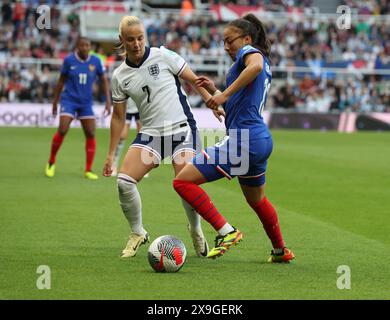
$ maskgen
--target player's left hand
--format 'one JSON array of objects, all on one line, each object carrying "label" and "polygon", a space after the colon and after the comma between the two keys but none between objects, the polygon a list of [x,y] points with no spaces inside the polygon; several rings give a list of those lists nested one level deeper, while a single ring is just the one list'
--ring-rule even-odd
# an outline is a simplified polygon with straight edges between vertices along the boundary
[{"label": "player's left hand", "polygon": [[225,93],[218,93],[213,96],[206,102],[206,106],[211,109],[216,110],[218,110],[216,109],[227,101],[227,97],[223,94]]},{"label": "player's left hand", "polygon": [[112,168],[113,161],[113,157],[109,156],[107,156],[107,157],[104,164],[103,171],[103,176],[108,177],[110,177],[113,171]]},{"label": "player's left hand", "polygon": [[205,88],[210,94],[214,94],[217,89],[213,81],[208,78],[209,77],[204,76],[200,76],[196,79],[195,84],[196,86]]},{"label": "player's left hand", "polygon": [[224,121],[223,120],[221,117],[222,115],[225,119],[226,117],[225,112],[223,108],[220,105],[217,110],[212,110],[212,111],[214,115],[218,120],[220,122]]},{"label": "player's left hand", "polygon": [[105,109],[103,115],[105,117],[109,116],[111,113],[111,104],[110,102],[106,102],[105,107]]}]

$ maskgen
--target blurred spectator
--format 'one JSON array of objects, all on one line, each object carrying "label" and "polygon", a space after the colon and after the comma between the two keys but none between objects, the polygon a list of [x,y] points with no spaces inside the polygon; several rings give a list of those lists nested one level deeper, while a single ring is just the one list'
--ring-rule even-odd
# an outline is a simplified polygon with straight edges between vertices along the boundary
[{"label": "blurred spectator", "polygon": [[180,12],[183,17],[187,17],[192,15],[194,8],[191,0],[184,0],[182,1],[181,2],[181,12]]},{"label": "blurred spectator", "polygon": [[4,0],[4,1],[1,7],[2,20],[2,24],[5,25],[10,24],[12,21],[12,13],[13,11],[9,0]]},{"label": "blurred spectator", "polygon": [[303,95],[305,95],[309,94],[314,91],[315,91],[316,87],[316,84],[314,80],[312,80],[309,74],[305,74],[305,75],[303,79],[300,83],[299,88]]},{"label": "blurred spectator", "polygon": [[16,2],[14,5],[12,16],[12,20],[14,24],[14,30],[13,37],[14,41],[17,38],[18,34],[23,32],[23,24],[25,16],[25,9],[23,4],[20,0],[16,0]]},{"label": "blurred spectator", "polygon": [[6,82],[5,78],[1,75],[0,76],[0,102],[5,102],[7,101],[6,90]]},{"label": "blurred spectator", "polygon": [[8,101],[12,102],[17,101],[17,96],[20,95],[21,92],[23,88],[21,84],[20,78],[21,77],[16,74],[18,73],[13,73],[15,74],[12,74],[11,78],[8,83],[5,90],[6,96],[8,100]]},{"label": "blurred spectator", "polygon": [[342,5],[343,3],[351,8],[356,9],[359,14],[373,14],[377,15],[379,14],[383,15],[388,14],[390,13],[390,2],[386,0],[365,1],[361,0],[355,1],[357,0],[349,0],[345,1],[342,1]]},{"label": "blurred spectator", "polygon": [[296,107],[297,98],[294,93],[293,91],[293,87],[291,85],[287,84],[288,85],[284,86],[277,90],[277,92],[273,97],[273,105],[281,108],[288,109],[292,109]]},{"label": "blurred spectator", "polygon": [[325,91],[321,89],[320,90],[310,93],[307,99],[306,104],[306,110],[304,111],[311,112],[320,112],[324,113],[329,111],[331,106],[332,98],[328,91]]}]

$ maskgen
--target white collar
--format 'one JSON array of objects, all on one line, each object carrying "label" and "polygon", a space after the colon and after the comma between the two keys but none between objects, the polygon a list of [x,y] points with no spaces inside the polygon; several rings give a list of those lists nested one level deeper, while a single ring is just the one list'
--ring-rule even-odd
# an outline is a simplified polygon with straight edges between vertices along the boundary
[{"label": "white collar", "polygon": [[78,56],[77,51],[74,52],[74,53],[77,60],[78,60],[83,63],[86,62],[88,62],[90,58],[90,56],[89,54],[86,60],[81,59],[79,55]]}]

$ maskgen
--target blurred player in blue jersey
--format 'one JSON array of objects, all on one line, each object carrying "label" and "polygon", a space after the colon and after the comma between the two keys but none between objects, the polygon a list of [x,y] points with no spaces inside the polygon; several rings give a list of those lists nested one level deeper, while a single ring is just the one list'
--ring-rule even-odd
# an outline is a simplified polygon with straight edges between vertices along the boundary
[{"label": "blurred player in blue jersey", "polygon": [[110,115],[111,101],[108,81],[105,73],[105,69],[101,61],[98,57],[89,54],[91,47],[90,41],[84,37],[80,37],[77,42],[75,52],[69,55],[65,58],[61,69],[61,73],[55,90],[52,111],[53,116],[57,115],[58,104],[59,100],[61,106],[59,127],[52,140],[50,157],[45,170],[45,175],[52,178],[55,174],[55,165],[56,155],[70,126],[74,118],[79,118],[86,138],[85,151],[86,149],[86,157],[85,178],[95,180],[99,177],[91,170],[96,148],[95,133],[96,122],[94,113],[92,108],[93,98],[92,90],[94,82],[98,76],[103,84],[106,99],[105,106],[105,115]]},{"label": "blurred player in blue jersey", "polygon": [[281,233],[277,213],[265,195],[265,176],[267,161],[272,151],[273,145],[272,138],[261,114],[265,104],[272,77],[269,56],[271,47],[262,24],[253,14],[249,14],[242,18],[235,20],[228,24],[224,31],[224,48],[234,62],[228,72],[226,79],[226,90],[222,92],[218,91],[213,82],[206,77],[199,77],[196,84],[207,89],[213,96],[206,103],[218,117],[224,113],[217,108],[223,105],[227,135],[221,142],[204,150],[195,157],[192,163],[187,164],[182,171],[178,174],[173,183],[175,189],[183,199],[189,203],[201,216],[211,224],[218,233],[215,242],[215,246],[208,254],[208,258],[215,258],[223,255],[233,244],[237,244],[242,238],[242,233],[228,223],[215,207],[204,190],[198,186],[203,183],[214,181],[224,177],[231,179],[237,175],[243,193],[248,203],[256,213],[261,221],[265,230],[273,246],[268,262],[288,262],[294,258],[292,251],[286,248]]}]

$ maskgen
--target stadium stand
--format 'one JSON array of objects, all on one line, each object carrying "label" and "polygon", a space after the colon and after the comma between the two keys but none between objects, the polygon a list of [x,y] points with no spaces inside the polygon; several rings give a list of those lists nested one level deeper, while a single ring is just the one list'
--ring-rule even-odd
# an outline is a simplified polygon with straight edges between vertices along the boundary
[{"label": "stadium stand", "polygon": [[[222,30],[228,19],[217,14],[217,9],[206,14],[204,10],[227,5],[231,10],[247,6],[261,8],[259,15],[265,22],[272,45],[272,57],[274,80],[267,107],[301,111],[322,112],[349,110],[367,112],[390,112],[390,9],[388,1],[351,1],[339,2],[351,7],[356,15],[352,20],[351,29],[341,29],[337,27],[335,15],[318,15],[316,9],[307,10],[313,1],[238,1],[226,3],[222,1],[193,1],[197,6],[191,15],[184,14],[179,10],[155,10],[143,3],[142,12],[150,46],[165,46],[183,56],[198,73],[207,73],[223,87],[222,79],[230,63],[223,52]],[[120,59],[111,48],[117,32],[115,28],[99,33],[88,33],[88,28],[100,31],[103,27],[101,14],[106,15],[105,25],[116,25],[115,15],[120,16],[136,8],[136,2],[113,2],[108,8],[106,2],[45,1],[51,5],[51,30],[38,30],[35,25],[38,16],[34,8],[43,1],[18,1],[13,3],[5,0],[1,7],[0,50],[0,102],[30,101],[35,102],[50,102],[61,61],[72,49],[78,36],[88,34],[94,41],[94,52],[102,58],[110,72]],[[192,90],[188,87],[193,106],[202,106],[200,98],[191,94]],[[101,101],[101,95],[96,87],[96,100]]]}]

